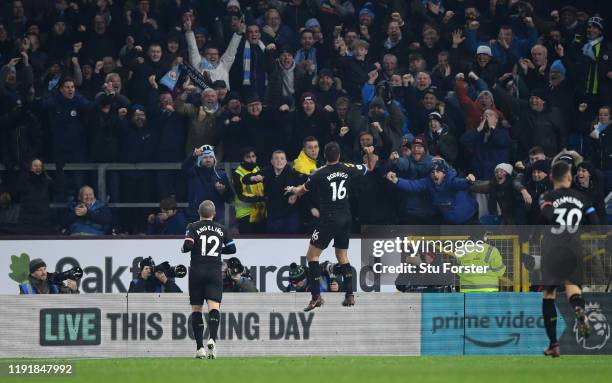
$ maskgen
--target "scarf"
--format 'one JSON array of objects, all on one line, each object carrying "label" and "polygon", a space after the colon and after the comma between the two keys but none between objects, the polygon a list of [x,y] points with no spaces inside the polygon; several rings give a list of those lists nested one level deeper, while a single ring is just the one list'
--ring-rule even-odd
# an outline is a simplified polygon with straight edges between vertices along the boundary
[{"label": "scarf", "polygon": [[[251,85],[251,46],[248,40],[245,40],[245,43],[243,53],[243,80],[242,85]],[[259,40],[257,44],[262,51],[266,50],[265,49],[265,45]]]},{"label": "scarf", "polygon": [[286,69],[281,65],[281,72],[282,90],[283,96],[288,97],[293,96],[295,92],[294,85],[294,71],[296,64],[295,61],[290,68]]},{"label": "scarf", "polygon": [[594,126],[594,130],[597,130],[598,133],[600,133],[607,129],[610,124],[611,123],[606,124],[598,123]]},{"label": "scarf", "polygon": [[313,62],[315,66],[315,74],[317,71],[317,54],[316,47],[313,46],[309,51],[304,51],[304,49],[297,50],[294,61],[296,65],[305,60],[309,60]]},{"label": "scarf", "polygon": [[603,41],[603,36],[600,36],[600,37],[594,40],[588,42],[583,46],[582,51],[583,55],[584,55],[590,58],[595,61],[596,61],[597,58],[594,49],[595,46],[599,44]]},{"label": "scarf", "polygon": [[384,44],[384,47],[387,49],[391,49],[398,45],[401,41],[402,37],[401,34],[397,42],[392,42],[389,36],[388,38],[387,38]]},{"label": "scarf", "polygon": [[202,58],[200,65],[201,69],[205,71],[210,70],[214,70],[218,67],[219,63],[215,65],[210,63],[206,58]]}]

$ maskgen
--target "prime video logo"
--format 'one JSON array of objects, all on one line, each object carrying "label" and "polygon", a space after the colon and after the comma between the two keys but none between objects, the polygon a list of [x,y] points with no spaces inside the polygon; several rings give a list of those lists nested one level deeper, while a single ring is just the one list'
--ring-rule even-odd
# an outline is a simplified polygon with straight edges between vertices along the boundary
[{"label": "prime video logo", "polygon": [[416,239],[405,237],[397,237],[393,240],[374,240],[372,244],[372,255],[378,258],[382,257],[386,254],[396,253],[400,253],[414,257],[420,254],[429,253],[443,253],[452,254],[458,257],[461,257],[468,253],[477,252],[483,252],[485,248],[485,242],[482,240],[472,241],[474,240],[430,240],[423,237]]},{"label": "prime video logo", "polygon": [[[544,329],[544,320],[542,316],[527,315],[524,311],[514,313],[508,311],[502,315],[470,315],[463,316],[456,312],[448,316],[436,316],[432,318],[431,327],[432,334],[442,333],[446,330],[463,330],[465,340],[479,347],[488,348],[496,348],[505,346],[513,343],[518,345],[521,335],[521,330],[528,329]],[[495,337],[494,340],[488,337],[484,339],[480,335],[476,336],[474,331],[470,331],[470,335],[466,335],[468,329],[487,329],[487,333]],[[507,332],[499,330],[508,330]]]}]

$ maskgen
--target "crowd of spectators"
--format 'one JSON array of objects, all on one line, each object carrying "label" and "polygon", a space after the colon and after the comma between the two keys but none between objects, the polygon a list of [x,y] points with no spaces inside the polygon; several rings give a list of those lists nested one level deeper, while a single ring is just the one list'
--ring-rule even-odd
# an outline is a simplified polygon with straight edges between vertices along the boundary
[{"label": "crowd of spectators", "polygon": [[[214,201],[222,221],[229,206],[241,233],[291,233],[307,231],[319,216],[315,198],[286,196],[283,188],[304,182],[309,173],[325,162],[318,148],[333,140],[341,144],[342,161],[362,163],[364,146],[375,146],[378,168],[351,186],[351,204],[356,227],[365,224],[462,224],[482,221],[512,224],[537,224],[538,197],[551,187],[548,175],[553,160],[572,163],[576,189],[590,196],[602,221],[606,222],[604,198],[612,189],[612,129],[610,125],[612,97],[612,46],[609,41],[609,5],[602,1],[542,0],[16,0],[3,2],[0,11],[0,152],[5,169],[0,174],[0,231],[23,234],[107,234],[113,231],[174,235],[196,218],[195,209],[204,198]],[[107,171],[105,199],[96,200],[97,174],[63,169],[67,163],[182,163],[181,170],[145,170]],[[149,203],[160,200],[160,213],[109,208],[107,203]],[[203,90],[187,71],[187,63],[200,72],[208,85]],[[48,175],[44,164],[55,163],[57,171]],[[230,174],[219,164],[236,163]],[[68,207],[52,210],[53,201]],[[183,212],[176,203],[189,203]]]}]

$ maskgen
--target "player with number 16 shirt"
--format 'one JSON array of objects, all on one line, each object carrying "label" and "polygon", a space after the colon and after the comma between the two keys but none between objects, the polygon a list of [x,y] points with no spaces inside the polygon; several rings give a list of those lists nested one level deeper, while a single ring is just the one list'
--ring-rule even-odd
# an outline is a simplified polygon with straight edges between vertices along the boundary
[{"label": "player with number 16 shirt", "polygon": [[367,155],[367,164],[356,165],[339,161],[340,153],[339,145],[335,142],[329,142],[324,149],[326,164],[311,174],[306,183],[298,187],[290,186],[286,188],[287,192],[300,196],[307,192],[315,193],[320,207],[320,219],[311,236],[310,245],[307,252],[309,285],[311,289],[312,298],[305,310],[309,311],[321,306],[324,302],[320,295],[320,289],[321,271],[318,258],[333,238],[335,252],[343,277],[343,288],[345,296],[342,306],[353,306],[355,302],[353,291],[352,269],[348,259],[348,249],[352,220],[350,209],[348,192],[350,181],[357,177],[365,175],[367,171],[373,169],[377,160],[373,147],[367,147],[363,149]]}]

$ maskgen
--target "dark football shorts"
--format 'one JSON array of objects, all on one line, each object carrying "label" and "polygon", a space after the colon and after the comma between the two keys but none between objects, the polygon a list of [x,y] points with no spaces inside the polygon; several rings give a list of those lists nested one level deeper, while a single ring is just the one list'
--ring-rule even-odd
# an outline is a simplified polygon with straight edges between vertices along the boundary
[{"label": "dark football shorts", "polygon": [[567,283],[571,283],[580,286],[584,278],[584,250],[580,241],[548,241],[542,245],[542,281],[549,291],[554,289],[558,286]]},{"label": "dark football shorts", "polygon": [[221,265],[212,264],[210,265],[205,265],[194,268],[189,267],[189,278],[188,282],[190,302],[191,305],[203,305],[205,300],[212,300],[221,303],[223,286],[222,280]]},{"label": "dark football shorts", "polygon": [[333,247],[340,249],[348,249],[351,230],[352,221],[351,217],[344,214],[331,214],[324,217],[322,216],[311,236],[310,244],[322,250],[326,249],[333,238],[334,242]]}]

